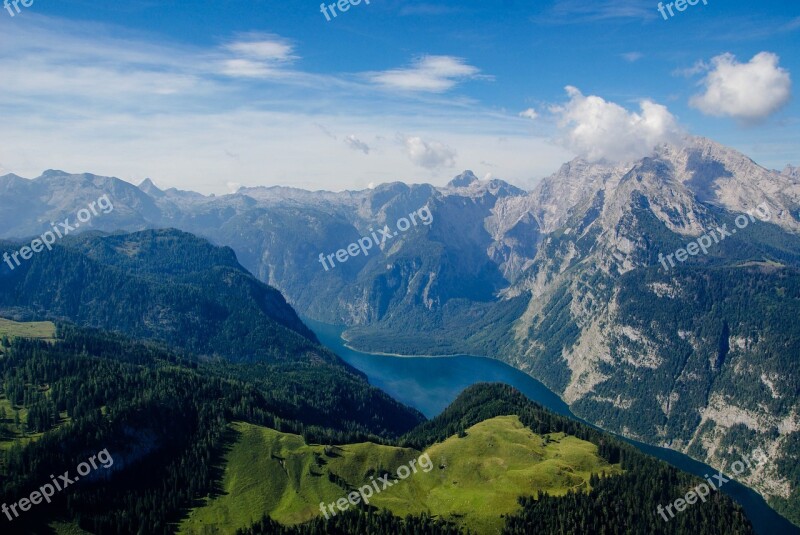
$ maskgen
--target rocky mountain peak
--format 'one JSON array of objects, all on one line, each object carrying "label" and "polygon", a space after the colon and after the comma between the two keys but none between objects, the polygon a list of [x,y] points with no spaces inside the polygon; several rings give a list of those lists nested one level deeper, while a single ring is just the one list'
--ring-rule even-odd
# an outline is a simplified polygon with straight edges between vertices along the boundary
[{"label": "rocky mountain peak", "polygon": [[530,194],[532,209],[544,232],[551,232],[563,225],[577,206],[589,203],[599,193],[605,194],[615,189],[624,175],[629,170],[629,166],[611,164],[607,162],[589,162],[581,158],[576,158],[562,166],[556,173],[543,179]]},{"label": "rocky mountain peak", "polygon": [[665,162],[671,167],[673,179],[687,188],[699,202],[715,204],[733,212],[745,213],[762,203],[768,203],[778,216],[771,221],[787,230],[800,230],[800,224],[792,217],[791,200],[786,194],[796,180],[791,177],[791,172],[782,174],[764,168],[739,151],[703,137],[687,137],[683,146],[664,146],[657,151],[657,158]]},{"label": "rocky mountain peak", "polygon": [[0,177],[0,186],[7,186],[14,183],[27,182],[27,180],[13,173],[9,173]]},{"label": "rocky mountain peak", "polygon": [[64,176],[68,176],[70,174],[62,170],[51,169],[47,169],[49,170],[44,171],[41,176],[40,178],[48,178]]},{"label": "rocky mountain peak", "polygon": [[146,178],[145,180],[138,185],[138,188],[144,192],[152,197],[162,197],[165,195],[164,192],[155,185],[150,178]]},{"label": "rocky mountain peak", "polygon": [[468,187],[473,184],[479,181],[478,177],[470,170],[465,170],[465,171],[451,180],[446,186],[450,188],[455,188]]}]

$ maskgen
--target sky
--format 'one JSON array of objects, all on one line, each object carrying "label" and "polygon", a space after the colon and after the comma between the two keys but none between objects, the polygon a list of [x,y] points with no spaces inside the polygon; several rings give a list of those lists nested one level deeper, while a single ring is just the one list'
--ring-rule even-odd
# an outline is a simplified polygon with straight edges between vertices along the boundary
[{"label": "sky", "polygon": [[329,7],[312,0],[127,0],[123,2],[31,0],[0,8],[0,137],[0,172],[33,178],[50,169],[114,176],[135,184],[149,177],[157,185],[223,195],[242,187],[282,185],[315,190],[361,189],[392,181],[443,184],[466,169],[529,189],[575,156],[592,160],[631,161],[648,155],[656,145],[678,141],[687,134],[704,136],[739,150],[768,169],[800,164],[800,105],[795,97],[800,61],[800,3],[795,0],[694,0],[697,5],[662,3],[645,0],[416,1],[374,0]]}]

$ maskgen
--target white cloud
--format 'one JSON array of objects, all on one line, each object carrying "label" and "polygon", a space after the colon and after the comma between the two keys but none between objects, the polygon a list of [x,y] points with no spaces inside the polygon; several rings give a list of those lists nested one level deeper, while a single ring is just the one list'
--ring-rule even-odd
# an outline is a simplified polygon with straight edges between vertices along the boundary
[{"label": "white cloud", "polygon": [[233,77],[256,78],[262,78],[278,73],[275,69],[264,63],[247,59],[229,59],[223,61],[222,66],[220,70],[222,74]]},{"label": "white cloud", "polygon": [[621,54],[621,57],[625,60],[631,63],[635,62],[644,57],[645,56],[641,52],[637,52],[633,51],[635,52],[629,52]]},{"label": "white cloud", "polygon": [[405,150],[408,157],[415,165],[431,170],[446,167],[454,167],[456,154],[455,150],[439,142],[426,142],[422,138],[409,136],[404,139]]},{"label": "white cloud", "polygon": [[477,68],[468,64],[461,58],[446,56],[424,56],[414,61],[412,67],[367,74],[368,78],[375,83],[387,88],[405,91],[415,91],[440,93],[451,89],[461,81],[467,79],[477,77],[481,71]]},{"label": "white cloud", "polygon": [[[496,133],[498,126],[493,117],[480,115],[449,116],[431,113],[429,117],[377,114],[326,115],[275,112],[245,107],[236,110],[210,114],[181,112],[157,117],[135,114],[98,115],[54,121],[20,113],[0,121],[0,137],[6,140],[0,148],[0,160],[6,171],[33,178],[50,168],[120,177],[136,185],[149,176],[163,189],[174,187],[206,193],[226,194],[230,191],[227,182],[239,182],[248,186],[282,185],[307,189],[344,190],[400,180],[445,185],[452,177],[452,167],[426,168],[410,158],[403,139],[396,140],[396,132],[413,130],[423,140],[446,140],[447,146],[459,148],[456,163],[460,169],[481,168],[481,161],[497,162],[491,170],[494,175],[523,188],[531,188],[536,179],[550,174],[571,157],[570,153],[532,134],[516,117],[505,123],[506,133],[501,140]],[[369,157],[356,157],[343,147],[341,134],[337,142],[319,130],[315,123],[328,125],[335,132],[370,132],[375,134]],[[230,158],[224,151],[234,149],[239,159]],[[435,150],[438,145],[427,143]]]},{"label": "white cloud", "polygon": [[521,117],[526,118],[533,120],[537,119],[539,115],[538,114],[533,108],[529,108],[524,111],[519,113],[520,118]]},{"label": "white cloud", "polygon": [[365,154],[369,154],[370,148],[367,144],[359,139],[354,135],[348,135],[344,141],[350,148],[354,150],[363,152]]},{"label": "white cloud", "polygon": [[711,68],[708,64],[702,60],[697,60],[691,67],[673,70],[672,75],[675,76],[690,77],[702,73],[706,72]]},{"label": "white cloud", "polygon": [[281,38],[273,37],[266,39],[251,39],[241,40],[226,44],[224,48],[234,53],[244,56],[261,60],[282,61],[289,61],[295,59],[293,52],[293,46]]},{"label": "white cloud", "polygon": [[294,47],[288,41],[276,36],[261,36],[257,34],[251,34],[246,37],[223,45],[221,48],[233,56],[222,60],[219,70],[221,74],[236,78],[265,78],[281,74],[288,64],[297,58],[293,54]]},{"label": "white cloud", "polygon": [[678,141],[682,133],[674,116],[663,106],[648,100],[640,101],[640,113],[629,111],[615,103],[609,102],[598,96],[585,96],[575,87],[567,86],[566,90],[571,100],[564,105],[551,107],[551,111],[557,116],[562,132],[560,143],[569,150],[591,161],[605,160],[616,161],[631,161],[649,155],[657,145]]},{"label": "white cloud", "polygon": [[705,88],[704,93],[693,96],[690,100],[690,105],[705,114],[715,116],[726,116],[749,122],[761,120],[776,112],[788,102],[791,96],[791,81],[789,72],[779,66],[779,56],[769,52],[761,52],[753,57],[748,63],[739,63],[733,54],[727,53],[712,58],[710,70],[701,83]]},{"label": "white cloud", "polygon": [[620,19],[646,20],[656,18],[657,12],[639,0],[594,0],[590,2],[583,0],[556,0],[538,19],[544,22],[559,24],[573,24]]},{"label": "white cloud", "polygon": [[[229,181],[251,186],[280,184],[313,189],[349,189],[401,179],[446,184],[452,172],[426,168],[416,162],[435,165],[437,153],[445,166],[453,164],[455,151],[435,142],[416,147],[413,161],[397,132],[411,132],[423,140],[439,140],[458,148],[458,164],[476,169],[481,161],[497,162],[492,173],[524,188],[558,168],[571,154],[532,134],[527,121],[468,100],[423,93],[400,97],[346,73],[312,73],[294,67],[288,50],[262,45],[265,38],[239,35],[211,47],[178,43],[116,26],[43,17],[29,17],[5,25],[0,40],[0,71],[15,82],[4,87],[0,136],[5,140],[0,149],[3,171],[34,178],[49,168],[119,177],[136,184],[150,176],[162,186],[221,194],[229,192]],[[341,144],[348,133],[370,132],[369,157],[356,158]],[[239,76],[219,76],[225,60],[247,60],[226,65]],[[281,75],[268,75],[270,67]]]}]

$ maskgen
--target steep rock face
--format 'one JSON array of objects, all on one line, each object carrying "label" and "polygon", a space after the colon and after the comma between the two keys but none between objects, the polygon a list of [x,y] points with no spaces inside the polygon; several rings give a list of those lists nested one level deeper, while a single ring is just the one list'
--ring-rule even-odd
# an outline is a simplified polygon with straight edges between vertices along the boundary
[{"label": "steep rock face", "polygon": [[781,173],[784,176],[788,177],[794,181],[800,179],[800,167],[797,167],[787,164]]},{"label": "steep rock face", "polygon": [[576,159],[562,166],[557,172],[541,181],[531,194],[532,211],[540,223],[543,232],[550,233],[564,226],[571,215],[592,201],[599,192],[611,192],[615,190],[619,182],[629,169],[628,165],[613,165],[605,163],[590,163],[580,158]]},{"label": "steep rock face", "polygon": [[[575,206],[559,212],[564,224],[546,237],[533,262],[506,293],[513,296],[530,291],[531,301],[514,326],[515,347],[505,351],[505,359],[559,391],[577,413],[598,424],[644,441],[678,449],[718,466],[758,446],[772,454],[772,463],[747,479],[784,512],[797,505],[800,480],[792,467],[797,465],[798,368],[794,362],[800,350],[800,327],[788,320],[798,313],[800,249],[789,191],[794,187],[790,173],[780,175],[759,168],[747,158],[702,139],[695,145],[678,149],[664,148],[652,158],[636,163],[620,180],[610,184],[596,177],[587,181],[610,185],[598,192],[575,196]],[[745,228],[677,267],[664,271],[658,255],[671,253],[721,225],[735,230],[735,217],[761,203],[770,204],[770,221],[749,219]]]},{"label": "steep rock face", "polygon": [[769,203],[774,209],[774,223],[787,230],[798,231],[800,227],[797,220],[791,213],[792,206],[796,206],[798,201],[798,178],[789,174],[779,174],[763,168],[739,152],[704,138],[692,138],[691,143],[679,149],[668,146],[661,147],[658,157],[670,163],[674,170],[676,180],[686,185],[695,195],[699,202],[717,204],[732,212],[744,213],[755,208],[762,203]]}]

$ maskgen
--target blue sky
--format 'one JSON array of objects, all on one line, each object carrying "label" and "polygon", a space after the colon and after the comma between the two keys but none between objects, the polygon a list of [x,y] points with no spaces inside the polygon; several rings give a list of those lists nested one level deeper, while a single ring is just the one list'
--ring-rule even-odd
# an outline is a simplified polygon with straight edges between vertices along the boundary
[{"label": "blue sky", "polygon": [[117,176],[134,184],[149,176],[159,185],[219,194],[243,185],[288,185],[312,189],[359,189],[390,180],[441,184],[465,168],[528,188],[575,156],[625,161],[644,156],[658,143],[675,141],[685,133],[706,136],[738,149],[768,168],[800,163],[800,106],[794,98],[800,39],[800,3],[783,0],[745,1],[702,0],[665,21],[654,2],[557,0],[436,3],[365,0],[328,21],[315,0],[150,1],[107,2],[35,0],[31,6],[0,10],[0,69],[4,82],[4,98],[0,102],[0,171],[33,177],[50,168]]}]

